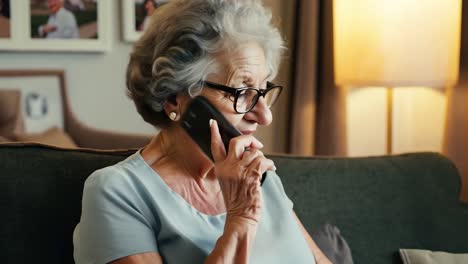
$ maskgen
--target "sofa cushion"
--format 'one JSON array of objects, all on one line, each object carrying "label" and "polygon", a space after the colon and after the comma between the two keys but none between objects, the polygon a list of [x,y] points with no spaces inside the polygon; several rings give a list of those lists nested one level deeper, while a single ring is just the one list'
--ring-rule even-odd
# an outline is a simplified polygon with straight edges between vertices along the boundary
[{"label": "sofa cushion", "polygon": [[294,204],[294,209],[306,228],[310,233],[315,228],[327,222],[332,223],[338,227],[348,243],[355,263],[370,263],[375,264],[402,263],[397,248],[423,248],[431,250],[439,250],[456,253],[466,253],[468,246],[468,205],[461,203],[459,199],[461,178],[454,164],[442,155],[434,153],[414,153],[394,156],[349,158],[325,157],[269,156],[274,161],[286,192]]},{"label": "sofa cushion", "polygon": [[69,148],[77,148],[76,144],[73,140],[66,132],[61,129],[57,127],[53,127],[41,133],[28,134],[20,133],[15,134],[14,136],[17,141],[26,142],[34,142],[58,147]]},{"label": "sofa cushion", "polygon": [[464,264],[468,263],[468,254],[456,254],[444,252],[434,252],[429,250],[415,249],[400,249],[400,254],[404,263],[405,264]]},{"label": "sofa cushion", "polygon": [[124,159],[137,150],[107,151],[98,151],[82,149],[64,149],[36,144],[9,143],[0,145],[0,210],[2,217],[0,217],[0,258],[2,263],[36,263],[63,264],[74,263],[73,256],[72,233],[80,218],[81,212],[81,201],[84,182],[93,171],[116,163]]},{"label": "sofa cushion", "polygon": [[[357,158],[307,158],[284,156],[270,156],[274,161],[283,182],[286,192],[293,202],[295,211],[306,228],[311,232],[324,223],[329,222],[336,225],[351,247],[354,263],[391,264],[402,263],[397,248],[422,248],[458,253],[466,253],[468,232],[468,206],[459,203],[460,177],[452,163],[441,155],[430,153],[421,153],[387,157]],[[81,201],[84,181],[95,170],[117,163],[136,151],[132,150],[115,152],[80,149],[62,149],[35,144],[7,143],[0,145],[0,229],[0,258],[3,263],[73,263],[72,233],[81,216]]]}]

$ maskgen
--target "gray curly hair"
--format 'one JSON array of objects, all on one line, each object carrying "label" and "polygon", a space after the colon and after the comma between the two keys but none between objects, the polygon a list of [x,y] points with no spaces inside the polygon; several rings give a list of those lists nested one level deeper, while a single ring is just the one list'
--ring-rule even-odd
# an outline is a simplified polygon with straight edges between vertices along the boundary
[{"label": "gray curly hair", "polygon": [[270,79],[274,78],[277,74],[283,48],[283,41],[279,32],[271,23],[271,13],[264,8],[260,0],[173,0],[157,9],[152,18],[151,24],[140,39],[135,43],[127,69],[126,83],[128,96],[133,100],[138,111],[145,121],[156,127],[164,126],[170,121],[163,109],[164,103],[168,100],[174,100],[175,95],[184,93],[193,97],[201,92],[206,76],[217,71],[219,67],[214,55],[221,51],[233,51],[242,43],[254,41],[260,45],[264,51]]}]

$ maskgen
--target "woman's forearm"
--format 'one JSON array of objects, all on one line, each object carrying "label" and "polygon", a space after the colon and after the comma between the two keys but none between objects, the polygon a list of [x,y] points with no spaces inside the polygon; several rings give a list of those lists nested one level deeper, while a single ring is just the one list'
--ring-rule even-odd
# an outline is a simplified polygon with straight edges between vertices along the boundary
[{"label": "woman's forearm", "polygon": [[218,239],[214,248],[210,255],[205,259],[205,264],[243,264],[248,263],[249,256],[256,233],[257,228],[257,224],[255,221],[248,219],[231,219],[227,218],[223,235]]}]

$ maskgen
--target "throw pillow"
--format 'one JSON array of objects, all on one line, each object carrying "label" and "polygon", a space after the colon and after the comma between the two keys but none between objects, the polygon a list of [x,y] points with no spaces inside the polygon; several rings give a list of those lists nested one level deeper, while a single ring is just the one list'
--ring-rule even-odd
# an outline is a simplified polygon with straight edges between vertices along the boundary
[{"label": "throw pillow", "polygon": [[311,236],[316,244],[332,263],[349,264],[353,264],[352,254],[349,246],[345,239],[341,235],[340,230],[335,226],[331,224],[327,223],[319,227],[311,232]]},{"label": "throw pillow", "polygon": [[468,263],[468,254],[458,254],[443,252],[434,252],[429,250],[415,249],[400,249],[400,254],[404,263],[405,264],[461,264]]},{"label": "throw pillow", "polygon": [[61,129],[57,127],[53,127],[42,133],[26,134],[15,134],[16,140],[24,142],[33,142],[65,148],[77,148],[77,145],[67,133]]}]

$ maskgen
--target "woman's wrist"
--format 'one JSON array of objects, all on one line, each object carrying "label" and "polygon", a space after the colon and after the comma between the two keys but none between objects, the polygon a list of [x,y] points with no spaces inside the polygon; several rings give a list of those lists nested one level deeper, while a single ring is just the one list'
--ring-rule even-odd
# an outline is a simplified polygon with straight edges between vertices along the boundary
[{"label": "woman's wrist", "polygon": [[257,221],[246,217],[234,216],[227,216],[224,229],[224,233],[229,233],[234,235],[241,239],[246,238],[252,238],[255,236],[258,225]]},{"label": "woman's wrist", "polygon": [[225,225],[225,229],[230,228],[238,230],[252,230],[257,228],[258,224],[257,220],[242,216],[233,216],[227,215]]},{"label": "woman's wrist", "polygon": [[247,263],[256,233],[258,224],[257,221],[248,218],[228,216],[226,219],[223,235],[218,240],[214,249],[206,259],[205,264],[232,263]]}]

